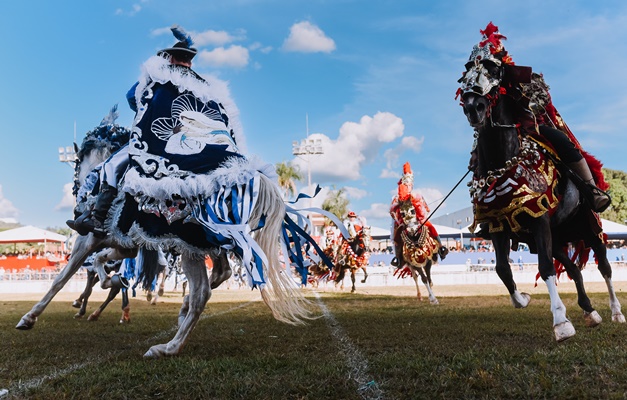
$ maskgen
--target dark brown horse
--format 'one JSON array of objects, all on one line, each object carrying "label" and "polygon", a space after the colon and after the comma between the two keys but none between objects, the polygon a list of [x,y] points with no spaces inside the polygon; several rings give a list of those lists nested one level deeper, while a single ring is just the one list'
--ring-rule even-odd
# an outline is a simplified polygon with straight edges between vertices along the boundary
[{"label": "dark brown horse", "polygon": [[594,250],[598,263],[598,267],[607,284],[613,321],[626,322],[612,284],[612,271],[606,256],[606,249],[597,216],[582,199],[579,190],[564,167],[557,161],[556,155],[539,136],[530,135],[521,122],[521,115],[528,115],[532,112],[521,105],[521,81],[530,82],[531,70],[506,64],[498,39],[483,41],[474,48],[461,81],[459,93],[464,112],[475,133],[476,144],[472,164],[476,167],[470,190],[475,211],[475,223],[482,225],[482,231],[488,231],[496,252],[496,271],[509,291],[513,305],[518,308],[527,307],[531,295],[517,291],[509,261],[509,250],[513,243],[525,241],[538,256],[539,274],[547,286],[550,297],[555,337],[559,342],[575,335],[575,329],[567,317],[565,307],[557,291],[554,258],[560,262],[576,285],[579,305],[583,310],[587,325],[594,326],[601,322],[601,317],[591,304],[586,294],[580,269],[568,256],[564,249],[569,243],[577,243]]}]

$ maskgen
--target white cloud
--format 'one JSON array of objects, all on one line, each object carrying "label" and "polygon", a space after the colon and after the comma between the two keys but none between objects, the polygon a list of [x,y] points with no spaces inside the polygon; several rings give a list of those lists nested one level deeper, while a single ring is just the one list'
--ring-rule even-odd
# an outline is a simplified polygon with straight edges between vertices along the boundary
[{"label": "white cloud", "polygon": [[261,53],[266,54],[270,53],[273,49],[273,47],[271,46],[264,46],[259,42],[255,42],[248,46],[248,50],[254,51],[259,50]]},{"label": "white cloud", "polygon": [[13,205],[11,201],[5,198],[2,191],[2,187],[0,184],[0,218],[17,218],[19,214],[19,210]]},{"label": "white cloud", "polygon": [[288,37],[284,42],[282,48],[286,51],[310,53],[322,52],[329,53],[336,49],[334,40],[326,36],[324,32],[317,26],[308,21],[305,21],[294,24],[290,29],[290,33]]},{"label": "white cloud", "polygon": [[372,203],[369,209],[361,211],[359,214],[361,216],[372,219],[387,219],[391,218],[389,212],[390,208],[390,204],[380,203]]},{"label": "white cloud", "polygon": [[411,150],[417,153],[420,152],[425,139],[424,136],[420,138],[417,138],[413,136],[405,136],[407,137],[403,137],[401,141],[401,145],[403,148]]},{"label": "white cloud", "polygon": [[216,48],[210,51],[204,50],[199,53],[197,57],[197,61],[200,65],[218,67],[234,67],[238,68],[245,67],[249,61],[249,50],[239,45],[234,45],[227,48],[221,47]]},{"label": "white cloud", "polygon": [[167,27],[158,28],[154,29],[150,32],[151,36],[170,35],[172,35],[172,32],[169,26]]},{"label": "white cloud", "polygon": [[222,46],[228,43],[238,40],[242,40],[244,38],[240,36],[233,36],[225,31],[221,31],[208,30],[201,32],[189,32],[192,38],[195,46],[200,47],[209,45],[218,46]]},{"label": "white cloud", "polygon": [[72,193],[73,183],[68,183],[63,186],[63,196],[60,202],[55,207],[55,211],[62,211],[73,210],[75,203],[75,198]]},{"label": "white cloud", "polygon": [[343,187],[346,193],[348,198],[357,200],[363,198],[368,195],[368,192],[365,190],[353,187],[352,187],[347,186]]},{"label": "white cloud", "polygon": [[[310,139],[321,139],[324,154],[302,157],[311,157],[310,169],[316,180],[326,183],[354,180],[360,178],[360,170],[365,163],[373,161],[384,144],[395,140],[403,135],[404,127],[402,119],[389,112],[379,112],[372,117],[364,115],[359,122],[346,122],[341,126],[338,138],[334,140],[323,134],[319,133],[310,135]],[[307,160],[297,157],[293,162],[299,166],[302,171],[307,171]]]},{"label": "white cloud", "polygon": [[[422,195],[427,203],[432,212],[440,203],[444,197],[444,196],[440,190],[432,188],[415,188],[411,193]],[[441,210],[444,205],[439,209]]]},{"label": "white cloud", "polygon": [[140,12],[142,8],[139,4],[132,4],[132,9],[128,11],[124,11],[123,9],[119,8],[115,10],[115,15],[133,16]]}]

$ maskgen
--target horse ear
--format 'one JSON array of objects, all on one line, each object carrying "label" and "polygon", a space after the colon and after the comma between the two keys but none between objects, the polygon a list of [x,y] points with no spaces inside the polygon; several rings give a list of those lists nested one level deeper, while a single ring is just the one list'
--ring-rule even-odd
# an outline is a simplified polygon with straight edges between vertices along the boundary
[{"label": "horse ear", "polygon": [[513,83],[531,83],[532,69],[533,68],[525,66],[519,66],[504,64],[503,66],[504,70],[503,79],[504,82]]},{"label": "horse ear", "polygon": [[79,152],[79,148],[76,142],[73,143],[75,153],[78,153]]}]

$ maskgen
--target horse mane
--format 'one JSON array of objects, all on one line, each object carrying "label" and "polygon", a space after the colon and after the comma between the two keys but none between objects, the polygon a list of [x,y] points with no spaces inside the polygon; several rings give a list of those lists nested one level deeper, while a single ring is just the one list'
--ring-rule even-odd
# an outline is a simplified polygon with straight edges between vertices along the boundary
[{"label": "horse mane", "polygon": [[84,161],[92,156],[96,160],[101,162],[117,151],[129,142],[131,131],[128,129],[115,124],[115,118],[105,117],[99,126],[92,130],[87,132],[79,148],[75,143],[75,147],[77,147],[75,164],[73,194],[76,196],[85,177],[96,165],[90,166],[89,170],[85,171],[83,167]]}]

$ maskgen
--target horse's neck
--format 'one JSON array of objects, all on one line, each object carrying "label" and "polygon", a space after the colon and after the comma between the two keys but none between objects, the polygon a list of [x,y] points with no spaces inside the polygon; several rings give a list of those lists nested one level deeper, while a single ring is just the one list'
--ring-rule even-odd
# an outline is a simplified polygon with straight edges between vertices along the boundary
[{"label": "horse's neck", "polygon": [[503,100],[498,103],[492,111],[492,115],[487,125],[478,130],[477,146],[478,152],[478,171],[480,176],[484,176],[489,171],[504,168],[507,161],[518,155],[520,146],[518,133],[518,129],[515,127],[516,123],[513,105],[509,101]]},{"label": "horse's neck", "polygon": [[107,150],[103,149],[101,150],[95,150],[84,156],[81,163],[79,164],[78,169],[79,172],[77,178],[80,184],[84,183],[87,176],[93,169],[108,158],[111,153]]}]

